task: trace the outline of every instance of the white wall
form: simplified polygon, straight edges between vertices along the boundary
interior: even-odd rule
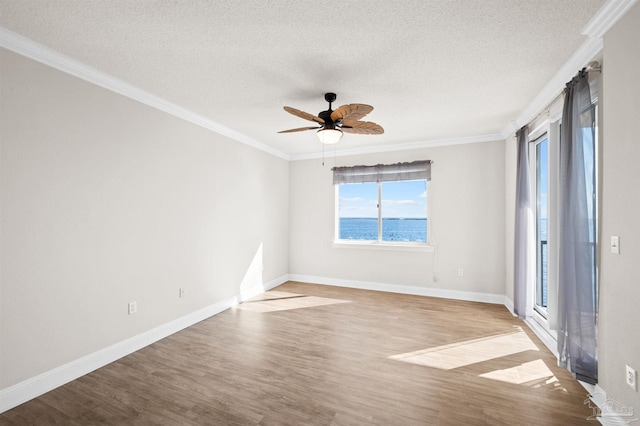
[[[640,371],[640,283],[638,271],[640,256],[640,199],[639,195],[640,173],[640,86],[637,79],[640,68],[640,51],[637,44],[640,39],[640,4],[636,4],[604,37],[603,84],[603,158],[602,233],[600,283],[600,313],[598,335],[599,383],[606,391],[608,397],[634,409],[635,418],[640,412],[640,393],[634,391],[625,384],[625,363]],[[611,254],[608,244],[612,235],[620,236],[620,255]]]
[[[290,175],[291,224],[290,231],[290,273],[332,279],[411,286],[417,289],[432,288],[458,291],[505,295],[505,204],[505,172],[504,141],[491,142],[335,158],[329,155],[324,168],[319,159],[290,162]],[[432,252],[397,251],[333,247],[335,203],[331,167],[361,164],[393,163],[420,159],[433,160],[432,179],[429,184],[430,224],[435,231],[437,247],[437,282],[433,280],[434,265]],[[458,268],[464,268],[464,277],[457,276]],[[341,142],[347,143],[346,138],[358,136],[348,135]]]
[[[2,68],[0,130],[1,144],[0,183],[1,187],[0,360],[0,390],[239,293],[244,278],[244,286],[260,284],[288,274],[288,162],[241,144],[8,51],[0,50]],[[138,314],[127,315],[128,301],[138,301]],[[186,288],[185,298],[178,298],[178,288]],[[258,268],[248,272],[253,261]],[[265,266],[260,278],[259,263]]]
[[[511,137],[504,142],[505,146],[505,249],[506,260],[505,269],[505,295],[511,305],[513,305],[514,297],[514,249],[515,227],[515,202],[516,188],[517,166],[517,142],[515,137]]]

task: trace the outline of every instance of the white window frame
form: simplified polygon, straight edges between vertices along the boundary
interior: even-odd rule
[[[537,151],[538,145],[546,139],[547,141],[547,162],[548,172],[547,181],[548,185],[547,216],[547,305],[549,302],[549,271],[548,269],[550,261],[549,250],[549,232],[551,209],[549,205],[551,196],[550,192],[551,188],[551,177],[552,173],[550,161],[551,157],[551,138],[549,132],[551,126],[546,124],[544,132],[535,137],[530,137],[529,147],[530,171],[531,169],[530,180],[530,194],[534,194],[532,201],[532,206],[534,221],[537,224],[538,219],[537,214],[537,208],[533,207],[537,204],[537,184],[538,186],[537,165],[538,160]],[[533,310],[546,321],[547,315],[547,308],[540,308],[537,304],[538,266],[537,226],[534,241],[535,264],[532,269],[533,275],[533,296],[532,300],[533,304]]]
[[[533,318],[539,326],[555,340],[558,338],[555,330],[557,323],[557,296],[558,274],[558,242],[559,234],[558,230],[559,212],[559,171],[560,127],[561,109],[555,115],[550,117],[537,127],[529,134],[530,144],[530,154],[531,170],[535,170],[535,145],[542,137],[546,137],[548,142],[548,182],[547,251],[547,301],[546,316],[540,313],[536,307],[535,297],[531,298],[533,305]],[[536,175],[532,173],[530,181],[530,194],[536,194]],[[530,281],[535,296],[536,277],[534,276]],[[533,247],[535,251],[535,241]]]

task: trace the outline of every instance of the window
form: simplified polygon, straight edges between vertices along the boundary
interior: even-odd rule
[[[427,243],[427,182],[430,177],[430,161],[422,161],[410,163],[402,163],[391,165],[363,166],[334,168],[334,183],[336,187],[336,241],[346,241],[406,243]]]
[[[588,241],[590,248],[590,260],[593,270],[591,287],[593,291],[591,298],[594,304],[593,309],[597,315],[598,309],[598,265],[597,261],[598,229],[598,187],[599,183],[598,174],[598,159],[599,142],[597,137],[598,133],[598,106],[597,101],[593,101],[588,110],[581,111],[581,119],[586,122],[582,130],[585,181],[586,185],[585,191],[587,195],[587,210],[586,214],[589,224]],[[589,127],[589,116],[593,118],[594,133]]]
[[[557,327],[559,255],[560,174],[560,137],[561,121],[552,121],[546,125],[542,136],[534,137],[530,147],[531,184],[534,220],[535,240],[534,257],[535,265],[533,269],[535,274],[532,284],[534,319],[555,337],[555,327]],[[585,213],[590,223],[588,244],[591,250],[589,256],[594,259],[596,255],[598,213],[598,178],[599,146],[597,126],[597,100],[593,100],[594,115],[596,119],[595,140],[588,129],[584,129],[582,150],[583,160],[582,171],[585,175],[586,186],[582,190],[589,194]],[[593,300],[597,301],[597,281],[595,281]],[[594,270],[593,278],[597,280],[597,271]],[[593,264],[596,269],[595,260]]]
[[[548,212],[549,190],[549,172],[548,139],[546,135],[533,142],[535,169],[534,185],[535,189],[535,210],[534,214],[535,220],[535,247],[536,267],[535,308],[542,316],[546,318],[546,313],[548,293]]]
[[[530,147],[530,168],[534,240],[530,249],[533,251],[531,261],[535,262],[532,271],[533,317],[541,327],[545,330],[555,339],[556,337],[554,329],[557,319],[558,253],[559,232],[558,227],[559,178],[560,122],[555,119],[544,122],[537,134],[532,136]]]

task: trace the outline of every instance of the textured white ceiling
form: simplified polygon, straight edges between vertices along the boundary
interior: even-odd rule
[[[361,0],[348,1],[264,0],[227,1],[167,0],[136,1],[132,0],[0,0],[0,26],[26,37],[293,156],[322,150],[313,131],[278,135],[279,130],[305,126],[310,123],[286,113],[281,107],[286,105],[316,114],[327,107],[322,94],[332,90],[339,96],[333,107],[348,103],[366,103],[376,107],[367,118],[385,127],[385,135],[345,135],[337,149],[350,149],[496,134],[514,121],[585,40],[580,31],[603,4],[602,0]]]

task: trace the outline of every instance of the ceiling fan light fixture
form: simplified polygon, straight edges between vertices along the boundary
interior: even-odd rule
[[[318,130],[317,134],[319,139],[321,143],[326,144],[336,144],[341,138],[343,134],[342,130],[336,129],[325,129]]]

